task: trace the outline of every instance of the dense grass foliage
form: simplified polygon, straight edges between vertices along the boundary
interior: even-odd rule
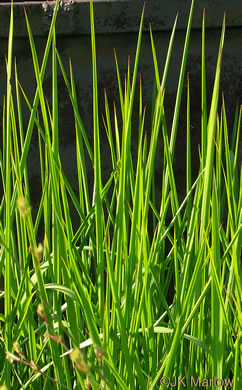
[[[112,172],[107,182],[103,183],[99,132],[98,96],[93,6],[90,2],[93,90],[93,148],[89,143],[86,131],[80,117],[71,62],[68,71],[63,65],[56,46],[55,27],[58,5],[57,1],[43,59],[40,65],[27,14],[26,19],[37,85],[34,100],[30,102],[18,80],[17,68],[12,58],[13,30],[13,7],[11,12],[7,66],[7,89],[4,104],[2,128],[3,146],[0,156],[0,168],[3,191],[0,207],[0,274],[5,282],[0,296],[5,308],[0,315],[0,387],[7,389],[156,389],[168,387],[168,382],[184,377],[188,388],[195,388],[203,380],[231,380],[224,388],[241,389],[241,277],[242,171],[238,164],[238,149],[241,124],[241,106],[236,112],[231,142],[228,135],[225,105],[223,100],[221,111],[218,106],[220,75],[225,26],[223,21],[211,107],[207,107],[205,55],[205,15],[202,27],[202,67],[201,127],[200,168],[196,181],[192,182],[191,171],[189,76],[187,92],[187,128],[186,195],[182,202],[179,201],[173,166],[181,103],[194,4],[192,0],[186,36],[171,130],[167,129],[164,105],[166,83],[176,26],[176,20],[172,32],[163,74],[159,73],[151,29],[150,34],[155,74],[155,89],[151,130],[147,139],[145,124],[145,109],[142,102],[142,83],[137,81],[137,75],[142,35],[143,13],[141,18],[134,69],[128,68],[125,80],[121,80],[117,58],[115,57],[121,116],[121,121],[117,119],[116,107],[112,113],[106,96],[103,121],[110,149]],[[79,193],[74,192],[63,170],[59,152],[57,72],[61,72],[68,91],[75,121],[76,149]],[[38,132],[42,192],[37,215],[33,217],[31,210],[31,192],[28,179],[27,161],[33,130]],[[134,159],[131,152],[132,132],[132,119],[135,91],[138,87],[140,92],[139,109],[138,156]],[[158,139],[162,139],[164,162],[160,172],[161,198],[154,200],[154,170]],[[52,62],[52,105],[50,109],[43,92],[43,83],[48,57]],[[27,129],[23,128],[21,104],[22,96],[29,106],[29,119]],[[75,231],[70,211],[71,203],[80,219],[80,227]],[[88,185],[87,159],[91,161],[94,179],[93,188]],[[43,243],[38,243],[36,238],[40,223],[44,225]],[[207,388],[217,386],[214,381]]]

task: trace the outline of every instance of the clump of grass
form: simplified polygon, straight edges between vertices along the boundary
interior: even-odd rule
[[[115,54],[121,113],[121,121],[117,120],[116,107],[112,113],[105,95],[105,115],[103,119],[112,160],[112,172],[107,182],[103,184],[100,147],[96,58],[93,6],[90,1],[93,89],[93,126],[94,148],[90,146],[79,112],[71,61],[68,76],[56,48],[55,27],[58,5],[57,1],[43,59],[40,66],[27,14],[26,19],[37,86],[33,103],[29,102],[18,80],[17,66],[12,62],[13,20],[13,7],[11,12],[7,66],[7,91],[3,115],[3,149],[0,156],[0,165],[3,189],[0,211],[0,269],[4,279],[4,289],[1,294],[4,305],[4,313],[0,314],[1,385],[11,389],[64,389],[131,389],[147,389],[168,388],[162,377],[172,381],[177,377],[225,379],[232,382],[233,389],[239,389],[241,362],[241,267],[242,171],[238,164],[238,149],[241,124],[241,107],[236,110],[232,139],[229,144],[225,105],[224,99],[220,113],[218,109],[219,86],[225,29],[225,19],[222,27],[211,107],[207,107],[205,55],[205,13],[202,28],[202,68],[201,145],[200,170],[197,179],[192,184],[191,173],[190,112],[189,76],[187,92],[187,144],[186,197],[179,203],[173,164],[194,3],[191,4],[170,138],[167,127],[164,105],[166,81],[176,26],[175,19],[162,78],[159,73],[155,48],[151,28],[150,33],[154,64],[156,93],[153,102],[152,128],[149,143],[145,134],[145,109],[142,102],[142,83],[140,82],[138,155],[135,164],[131,154],[132,118],[142,35],[143,12],[141,18],[133,73],[129,66],[123,86],[120,76],[118,61]],[[57,66],[61,69],[73,108],[76,134],[76,153],[79,193],[74,192],[63,170],[59,152]],[[36,218],[31,213],[31,191],[28,180],[27,159],[34,126],[38,128],[42,194]],[[153,200],[152,189],[157,142],[163,137],[164,161],[161,174],[162,192],[158,207]],[[52,51],[52,109],[46,102],[42,86],[50,51]],[[24,134],[20,96],[22,92],[30,111],[27,130]],[[80,226],[75,232],[70,214],[70,201],[80,217]],[[88,188],[87,171],[87,157],[92,163],[94,175],[93,189]],[[41,218],[44,222],[44,244],[36,243],[36,237]],[[171,286],[174,292],[173,300],[169,305],[168,292]],[[170,207],[173,219],[167,224],[167,212]],[[147,227],[151,219],[153,228],[152,234]],[[171,248],[168,254],[164,251],[168,243]],[[41,113],[42,123],[36,110]]]

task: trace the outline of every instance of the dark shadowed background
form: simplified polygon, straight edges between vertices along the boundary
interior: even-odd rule
[[[198,169],[198,153],[200,141],[201,91],[201,31],[203,8],[206,8],[206,58],[208,103],[211,98],[223,16],[226,10],[226,30],[221,79],[221,89],[224,93],[229,128],[231,135],[236,105],[242,103],[242,15],[241,0],[196,0],[186,69],[190,78],[192,159],[194,179]],[[172,27],[178,11],[179,17],[165,94],[165,107],[168,130],[171,126],[190,4],[189,0],[146,0],[144,28],[140,58],[139,71],[142,80],[143,102],[147,109],[145,128],[148,135],[150,126],[152,93],[154,80],[154,72],[149,30],[149,22],[152,28],[161,75],[162,73]],[[104,113],[104,88],[106,89],[111,111],[114,102],[119,106],[118,90],[113,49],[116,49],[122,79],[127,71],[128,55],[132,67],[135,55],[139,23],[144,1],[136,0],[100,0],[94,2],[96,36],[100,114]],[[76,0],[62,2],[57,20],[57,46],[67,72],[70,57],[72,61],[81,116],[92,146],[92,79],[89,10],[89,1]],[[31,54],[24,17],[24,6],[27,12],[33,32],[40,62],[42,58],[55,2],[33,2],[28,3],[14,2],[14,46],[13,53],[17,61],[19,80],[28,97],[32,103],[36,85]],[[58,86],[60,122],[60,151],[64,170],[75,190],[78,189],[75,154],[75,132],[72,108],[61,73],[59,68]],[[175,176],[181,199],[185,191],[186,121],[186,78],[185,80],[182,106],[177,137],[174,165]],[[0,5],[0,118],[2,118],[3,99],[6,88],[5,57],[7,53],[7,42],[10,11],[10,4],[3,1]],[[37,129],[35,129],[28,157],[29,172],[33,210],[37,208],[41,192]],[[111,172],[111,161],[104,128],[100,120],[102,164],[102,177],[104,184]],[[44,82],[44,90],[50,106],[52,85],[51,72],[51,61],[49,61]],[[132,123],[134,156],[137,148],[137,127],[138,105],[137,103]],[[162,163],[162,145],[160,141],[156,167],[157,193],[159,186]],[[24,119],[26,126],[28,122],[28,110],[23,101]],[[92,181],[92,169],[89,163],[90,177],[90,185]],[[138,104],[139,84],[135,98]],[[240,142],[240,156],[242,150]]]

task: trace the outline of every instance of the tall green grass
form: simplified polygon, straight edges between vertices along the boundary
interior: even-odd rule
[[[11,11],[7,65],[7,89],[2,121],[3,147],[0,156],[0,164],[3,192],[0,208],[0,273],[5,281],[1,295],[5,310],[0,316],[0,386],[9,389],[132,389],[151,389],[166,388],[177,378],[185,377],[187,387],[193,388],[189,378],[212,378],[231,380],[231,385],[223,388],[241,389],[241,278],[242,170],[238,163],[239,142],[242,109],[237,107],[231,142],[229,138],[224,98],[220,109],[218,105],[220,77],[225,30],[225,18],[222,27],[211,107],[207,107],[205,52],[205,12],[202,27],[201,143],[200,168],[196,181],[192,182],[189,75],[187,85],[187,105],[186,196],[180,204],[173,166],[176,142],[194,5],[192,0],[183,53],[171,131],[167,128],[165,109],[165,90],[176,26],[176,18],[171,36],[163,76],[159,72],[156,52],[151,27],[150,34],[155,74],[151,132],[148,138],[145,131],[145,109],[142,98],[142,81],[138,86],[137,75],[141,46],[144,9],[141,17],[134,68],[128,67],[124,83],[121,79],[117,57],[115,57],[121,116],[119,121],[115,105],[112,113],[106,94],[103,121],[110,150],[112,172],[107,182],[103,182],[99,128],[98,95],[93,5],[90,1],[90,12],[93,88],[93,132],[94,148],[89,144],[88,137],[79,113],[72,64],[66,70],[56,47],[55,26],[59,1],[57,1],[41,65],[27,15],[26,20],[37,87],[33,102],[29,101],[18,79],[17,67],[12,58],[13,32],[13,6]],[[63,170],[59,152],[58,93],[57,73],[59,68],[62,75],[72,104],[75,122],[77,171],[79,193],[74,192]],[[38,133],[42,193],[37,214],[34,219],[31,212],[31,187],[28,180],[27,161],[34,125]],[[160,174],[162,191],[160,200],[154,198],[154,177],[157,143],[161,137],[163,141],[164,161]],[[131,150],[133,105],[139,103],[138,155],[135,159]],[[44,96],[43,83],[48,57],[52,60],[52,108],[48,104]],[[21,94],[29,107],[28,131],[23,131]],[[80,218],[80,227],[75,231],[70,211],[70,202]],[[93,189],[88,186],[87,165],[90,161],[94,175]],[[36,241],[39,226],[44,223],[43,244]],[[138,103],[134,99],[136,88],[140,90]],[[173,217],[167,218],[170,209]],[[215,381],[210,387],[217,387]]]

